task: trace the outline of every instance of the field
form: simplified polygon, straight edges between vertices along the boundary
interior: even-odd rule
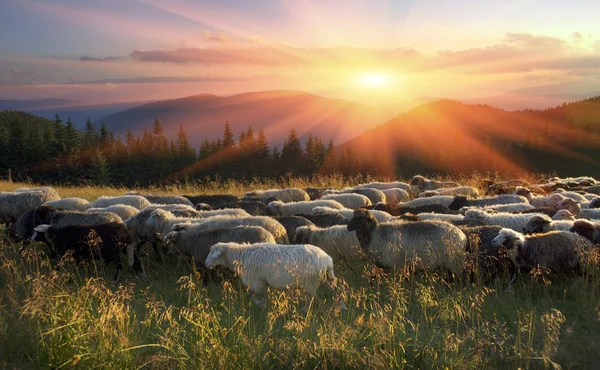
[[[94,265],[75,266],[67,261],[60,271],[53,270],[41,244],[31,249],[2,242],[0,246],[0,368],[101,368],[120,369],[231,368],[441,368],[455,369],[476,368],[552,368],[575,369],[598,368],[600,361],[600,269],[596,268],[584,279],[556,279],[542,283],[523,276],[510,291],[505,292],[509,276],[488,285],[459,282],[449,285],[436,276],[417,276],[412,273],[384,276],[372,265],[336,266],[348,310],[342,313],[322,291],[320,301],[314,303],[306,314],[301,313],[305,298],[298,292],[271,292],[268,308],[263,312],[250,302],[238,280],[204,286],[189,267],[175,269],[176,261],[167,260],[164,264],[155,263],[151,248],[143,249],[143,260],[149,275],[149,280],[138,278],[126,269],[118,285],[104,280],[106,272]],[[239,195],[248,189],[276,186],[345,186],[369,180],[364,178],[345,180],[337,177],[306,179],[290,179],[277,183],[213,182],[200,187],[180,186],[150,190],[165,193],[231,193]],[[62,197],[76,196],[92,200],[101,195],[121,195],[130,189],[90,187],[56,187]],[[466,185],[481,185],[481,174],[457,179]],[[6,191],[28,185],[0,182],[0,190]]]

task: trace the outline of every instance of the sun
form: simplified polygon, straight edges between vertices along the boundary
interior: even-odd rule
[[[381,73],[368,73],[360,76],[360,83],[365,86],[374,87],[381,87],[387,85],[391,83],[391,76]]]

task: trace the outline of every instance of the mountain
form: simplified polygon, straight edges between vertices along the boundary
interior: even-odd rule
[[[167,138],[174,139],[180,124],[185,129],[192,145],[197,146],[206,138],[210,140],[216,139],[222,135],[225,122],[229,122],[236,137],[250,126],[256,131],[262,127],[271,145],[281,145],[293,127],[302,138],[311,133],[319,136],[325,141],[332,139],[337,143],[345,141],[376,125],[383,123],[392,116],[389,109],[380,107],[369,107],[353,102],[337,99],[322,97],[299,91],[266,91],[264,92],[252,92],[224,97],[207,94],[196,95],[184,98],[150,103],[102,118],[99,122],[104,122],[115,135],[123,137],[128,129],[139,135],[146,129],[151,129],[155,119],[159,119]]]
[[[457,101],[443,100],[418,107],[362,134],[338,147],[338,156],[345,156],[344,160],[357,170],[384,173],[389,175],[423,173],[442,173],[446,174],[467,173],[475,170],[484,171],[497,171],[514,174],[532,171],[549,173],[555,171],[564,174],[586,173],[600,176],[600,97],[543,110],[508,111],[486,105],[469,105]]]
[[[112,114],[144,104],[145,102],[80,102],[71,100],[59,99],[23,100],[18,100],[0,99],[0,111],[5,110],[16,110],[34,114],[40,117],[53,120],[56,114],[60,115],[63,121],[70,117],[78,129],[83,128],[87,119],[94,121],[106,116]]]

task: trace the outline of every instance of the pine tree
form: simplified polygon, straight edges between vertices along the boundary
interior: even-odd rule
[[[105,145],[109,143],[111,139],[110,134],[110,133],[107,128],[105,123],[103,122],[102,121],[100,129],[99,140],[102,145]]]
[[[202,159],[206,158],[212,154],[211,151],[211,143],[207,140],[209,139],[206,139],[201,143],[200,148],[198,154],[198,159]]]
[[[64,143],[66,152],[70,154],[79,149],[79,133],[76,128],[74,124],[69,117],[66,122],[66,126],[64,130]]]
[[[156,119],[153,126],[153,131],[152,135],[153,143],[152,157],[154,158],[153,163],[149,170],[152,175],[150,182],[157,182],[166,178],[171,172],[172,160],[171,162],[169,143],[164,135],[162,127],[159,120]]]
[[[27,160],[27,148],[25,127],[24,122],[21,121],[17,115],[11,121],[9,125],[9,132],[7,158],[7,166],[16,174],[22,174],[25,168]]]
[[[60,117],[58,113],[55,116],[54,125],[53,123],[54,131],[54,136],[55,140],[54,151],[55,154],[60,154],[65,152],[66,150],[64,142],[64,126]]]
[[[294,128],[290,132],[282,150],[281,159],[282,165],[286,172],[290,172],[295,174],[299,173],[303,157],[303,150],[299,138]]]
[[[104,154],[100,150],[96,149],[92,158],[91,166],[92,170],[92,180],[94,184],[101,185],[107,185],[110,180],[110,176],[109,165]]]
[[[85,133],[83,145],[84,148],[88,148],[92,147],[97,144],[98,138],[98,133],[95,127],[89,117],[86,121],[85,128]]]
[[[235,145],[234,136],[234,135],[228,122],[226,122],[224,130],[223,136],[219,150],[220,149],[224,149],[232,147]]]
[[[264,130],[261,127],[258,132],[257,139],[255,145],[255,153],[253,157],[253,162],[259,164],[257,167],[257,175],[261,177],[266,178],[274,174],[273,173],[274,163],[270,155],[270,150]]]

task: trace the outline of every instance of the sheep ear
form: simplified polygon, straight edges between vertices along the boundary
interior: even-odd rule
[[[222,254],[222,250],[218,249],[220,250],[214,250],[212,253],[213,258],[217,258],[221,256]]]

